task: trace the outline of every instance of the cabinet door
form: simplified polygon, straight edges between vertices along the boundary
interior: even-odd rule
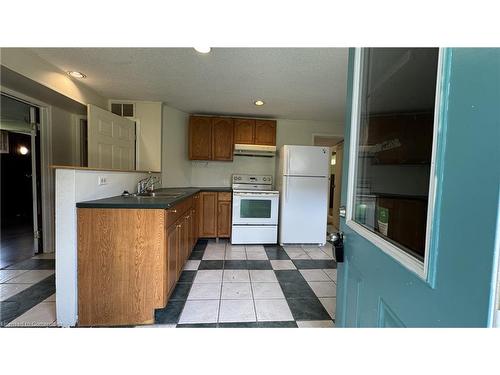
[[[262,145],[267,145],[276,146],[276,121],[272,120],[255,120],[255,144]]]
[[[191,228],[190,235],[190,239],[189,256],[191,253],[193,248],[196,243],[196,232],[195,228],[196,218],[196,210],[194,207],[191,209],[190,220],[190,230]]]
[[[212,145],[211,141],[212,137],[212,118],[208,117],[195,116],[191,116],[189,123],[189,160],[211,160],[212,156]]]
[[[200,237],[217,237],[217,192],[200,192],[200,204],[199,225]]]
[[[218,237],[226,238],[230,237],[231,229],[231,201],[218,201],[217,234]]]
[[[199,236],[199,230],[200,210],[200,194],[198,193],[194,196],[193,200],[194,214],[193,212],[194,233],[194,243],[193,247],[197,243]]]
[[[186,233],[186,227],[184,223],[185,219],[184,217],[181,217],[178,222],[177,226],[178,230],[179,241],[178,242],[178,251],[179,261],[177,265],[177,277],[179,277],[184,265],[186,259],[185,254],[186,239],[185,241]]]
[[[212,160],[228,161],[233,160],[234,138],[234,134],[233,119],[229,118],[212,118]]]
[[[251,119],[234,119],[234,144],[255,144],[255,120]]]
[[[175,285],[177,280],[178,268],[177,264],[178,262],[178,250],[179,244],[178,233],[178,229],[176,224],[170,226],[167,230],[167,263],[166,261],[167,269],[167,294],[169,294]]]

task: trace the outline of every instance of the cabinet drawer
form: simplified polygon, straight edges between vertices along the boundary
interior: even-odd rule
[[[230,203],[231,199],[232,193],[230,192],[218,192],[218,201],[229,201]]]
[[[184,214],[189,210],[192,208],[193,202],[193,197],[190,197],[180,202],[174,206],[168,209],[166,209],[166,227],[168,227],[173,224]]]

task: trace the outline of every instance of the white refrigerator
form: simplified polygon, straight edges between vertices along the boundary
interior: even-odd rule
[[[284,145],[279,152],[279,169],[277,181],[277,187],[280,192],[279,241],[280,245],[293,244],[325,244],[327,233],[327,221],[329,190],[331,151],[330,147],[310,146],[300,146]]]

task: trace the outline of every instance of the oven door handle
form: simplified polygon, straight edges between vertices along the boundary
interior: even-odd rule
[[[256,197],[269,196],[278,196],[278,194],[276,193],[264,193],[266,192],[260,193],[236,193],[236,192],[232,194],[235,196],[252,196]]]

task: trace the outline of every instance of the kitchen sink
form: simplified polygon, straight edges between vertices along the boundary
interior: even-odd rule
[[[161,191],[156,192],[152,191],[154,192],[149,192],[136,195],[139,197],[148,197],[152,198],[155,197],[159,197],[176,198],[184,195],[184,193],[165,192],[161,192]]]

